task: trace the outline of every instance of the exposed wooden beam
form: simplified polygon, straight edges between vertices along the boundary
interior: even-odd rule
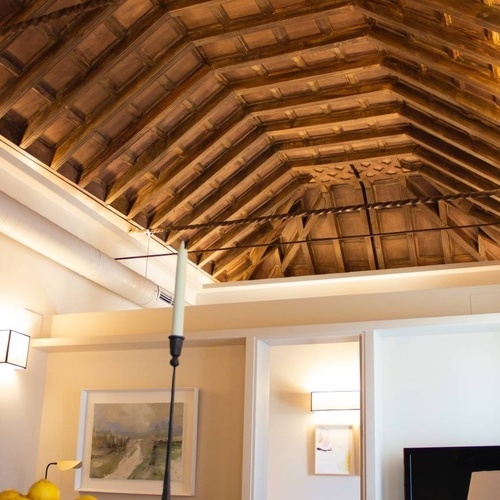
[[[85,187],[101,172],[105,169],[108,164],[122,154],[136,141],[152,127],[156,126],[170,112],[193,92],[200,88],[216,75],[206,66],[201,68],[173,91],[162,99],[150,110],[132,125],[122,132],[118,139],[113,141],[99,153],[85,166],[79,181],[80,187]],[[204,106],[198,109],[196,113],[186,120],[176,129],[170,132],[171,144],[175,144],[193,124],[209,118],[210,113],[216,110],[216,106],[221,106],[226,99],[233,99],[231,88],[221,86],[219,93],[213,95],[212,99],[207,99]],[[329,93],[332,97],[343,96],[348,99],[351,92],[359,94],[374,92],[388,88],[387,83],[380,86],[375,85],[368,90],[366,86],[362,88],[351,87],[345,90],[335,88],[335,93]],[[233,71],[235,67],[231,65],[221,68],[220,72]],[[296,105],[293,100],[288,100],[290,106]],[[261,60],[257,59],[255,63]]]
[[[291,183],[286,184],[279,192],[279,196],[272,197],[265,199],[259,203],[255,203],[253,199],[248,198],[243,202],[239,203],[237,207],[228,209],[232,214],[223,214],[223,220],[231,220],[231,218],[237,218],[244,214],[248,217],[256,217],[279,212],[284,203],[291,202],[292,204],[302,196],[304,188],[299,179],[294,178]],[[189,239],[189,247],[199,250],[204,250],[210,247],[220,247],[234,246],[238,243],[242,244],[242,238],[252,234],[257,223],[253,223],[240,227],[231,227],[221,232],[219,228],[211,228],[199,231]],[[216,261],[222,253],[218,250],[214,249],[205,251],[200,259],[200,264],[204,265],[211,260]],[[260,189],[262,192],[262,185]]]
[[[143,91],[143,87],[151,83],[161,76],[167,69],[183,58],[192,51],[191,45],[184,41],[178,41],[172,49],[172,54],[170,58],[160,58],[151,66],[147,68],[136,77],[127,82],[124,87],[120,90],[119,95],[111,97],[92,114],[86,118],[85,124],[81,127],[75,128],[64,140],[58,147],[55,153],[51,164],[51,168],[57,171],[84,142],[93,134],[95,130],[113,117],[121,109],[128,105],[139,93]]]
[[[279,234],[278,230],[275,236],[264,241],[258,239],[262,234],[259,230],[263,224],[250,224],[242,228],[231,228],[217,239],[216,243],[218,248],[233,248],[229,250],[222,250],[211,249],[203,253],[201,259],[201,263],[206,263],[210,261],[217,262],[221,269],[248,249],[243,247],[249,245],[254,246],[255,244],[266,243],[268,244],[276,239]],[[287,186],[282,190],[280,198],[271,198],[254,212],[256,213],[281,213],[284,205],[291,206],[299,199],[303,192],[303,188],[296,181]],[[197,243],[202,243],[201,238]],[[286,224],[284,220],[281,224]]]
[[[490,94],[492,97],[498,95],[498,83],[492,77],[484,76],[482,73],[472,70],[471,66],[440,54],[436,51],[432,52],[426,49],[412,41],[402,39],[379,28],[372,28],[368,34],[368,38],[374,41],[393,55],[398,58],[413,60],[418,64],[423,65],[445,75],[449,78],[453,78],[477,89],[481,92]]]
[[[196,91],[212,78],[212,72],[208,67],[202,66],[185,81],[171,92],[167,94],[154,106],[134,123],[125,130],[105,148],[86,164],[79,180],[79,186],[85,187],[106,168],[108,164],[115,160],[153,128],[157,126],[173,109],[186,99],[189,94]],[[226,98],[231,97],[229,92],[225,92],[221,86],[220,92],[214,94],[212,99],[208,99],[203,107],[186,122],[192,124],[192,120],[199,121],[210,118],[212,112],[216,110],[217,106],[223,103]],[[180,126],[180,133],[176,130],[172,131],[173,143],[177,140],[186,132],[186,128]]]
[[[230,220],[243,209],[253,203],[254,206],[270,197],[269,192],[279,199],[284,185],[294,183],[294,176],[284,164],[277,168],[269,169],[267,165],[272,157],[272,148],[264,151],[250,163],[249,169],[253,169],[256,173],[249,178],[254,183],[250,186],[247,178],[245,184],[246,190],[242,192],[236,190],[237,186],[231,182],[225,183],[222,187],[220,195],[218,190],[214,190],[207,200],[183,216],[178,214],[176,219],[172,221],[171,225],[190,225],[202,220]],[[170,235],[167,239],[167,243],[174,241]],[[153,227],[157,227],[156,221],[153,217]],[[257,168],[252,167],[255,162],[259,164]],[[261,189],[265,181],[265,192]],[[174,239],[180,235],[173,235]],[[242,175],[247,177],[246,172]]]
[[[366,0],[357,0],[356,9],[367,17],[385,25],[396,31],[407,34],[428,44],[439,46],[445,45],[451,49],[455,50],[473,60],[488,64],[500,58],[500,47],[490,42],[485,38],[474,38],[455,28],[454,25],[446,26],[434,19],[415,16],[413,11],[393,5],[387,3],[383,5]]]
[[[116,5],[121,3],[125,0],[117,0],[116,4],[108,5],[95,11],[87,12],[76,18],[67,29],[62,32],[59,40],[55,40],[49,41],[44,50],[17,79],[8,86],[0,96],[0,117],[4,115],[15,103],[18,99],[32,88],[36,86],[53,65],[57,65],[63,59],[68,56],[71,51],[88,35],[89,30],[103,22],[116,9]]]
[[[418,144],[423,146],[426,150],[431,151],[443,158],[455,162],[455,172],[460,165],[460,174],[462,179],[470,178],[483,190],[492,189],[500,184],[500,173],[498,167],[493,163],[486,162],[463,150],[445,141],[437,135],[428,133],[422,130],[414,129],[409,132],[409,136]]]
[[[415,68],[404,62],[391,58],[386,58],[384,62],[384,66],[390,74],[402,82],[406,84],[407,88],[412,88],[427,93],[429,97],[429,101],[438,100],[458,109],[462,109],[462,113],[470,119],[490,123],[496,126],[500,125],[500,109],[482,100],[477,99],[476,97],[457,88],[456,86],[438,79],[429,74]],[[398,84],[394,84],[394,89],[398,90]]]
[[[299,23],[301,24],[337,14],[344,15],[348,12],[353,10],[352,0],[339,1],[333,6],[327,4],[319,5],[312,3],[306,3],[299,5],[294,9],[270,13],[262,12],[244,19],[239,19],[230,22],[224,25],[221,23],[206,27],[197,28],[189,31],[189,37],[193,42],[198,47],[217,42],[221,42],[229,39],[257,34],[261,32],[292,26]],[[170,12],[175,18],[176,12],[175,10]]]
[[[484,183],[478,183],[476,179],[469,176],[464,176],[461,167],[431,151],[419,146],[415,153],[421,158],[424,163],[420,170],[421,174],[444,189],[453,193],[468,192],[475,190],[480,191],[484,189]],[[492,198],[478,198],[471,201],[476,205],[498,217],[500,214],[500,203]],[[488,183],[487,185],[494,188],[499,186]]]
[[[394,89],[405,101],[405,105],[401,109],[401,115],[416,127],[440,136],[448,142],[452,143],[486,161],[495,162],[500,156],[500,131],[465,116],[457,110],[429,99],[425,105],[426,99],[422,95],[407,89],[402,90],[400,85]]]
[[[211,192],[217,196],[209,194],[204,198],[209,200],[207,208],[213,205],[216,200],[222,198],[235,188],[240,187],[246,181],[253,176],[258,176],[259,166],[267,161],[265,152],[270,147],[268,142],[262,141],[257,156],[259,164],[255,166],[253,160],[243,165],[234,173],[230,169],[231,163],[241,161],[238,159],[250,156],[249,149],[255,144],[255,139],[261,136],[260,130],[255,129],[223,154],[212,165],[208,166],[188,183],[184,184],[183,188],[177,191],[173,198],[164,203],[159,203],[154,215],[152,223],[157,226],[174,220],[186,211],[185,206],[189,204],[201,190],[206,190],[206,185],[219,186]],[[171,177],[164,180],[163,187],[154,186],[155,193],[169,184]],[[196,210],[206,203],[197,204]],[[145,200],[150,199],[150,195],[146,195]],[[135,212],[128,215],[132,217]]]
[[[72,82],[59,93],[54,101],[36,113],[29,122],[20,145],[24,149],[30,146],[46,128],[59,118],[61,111],[68,109],[94,85],[100,81],[110,70],[140,47],[140,46],[155,30],[164,25],[171,15],[158,6],[153,8],[126,32],[124,36],[108,47],[91,66],[86,74]]]
[[[454,0],[450,2],[449,0],[426,0],[425,3],[427,7],[433,8],[437,11],[446,13],[470,23],[475,24],[489,30],[497,30],[500,25],[500,13],[498,9],[487,5],[475,2],[471,2],[467,0]],[[416,10],[418,10],[421,4],[420,1],[410,0]]]

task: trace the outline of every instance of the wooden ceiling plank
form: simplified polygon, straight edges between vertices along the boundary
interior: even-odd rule
[[[267,245],[271,244],[280,234],[281,226],[265,232],[253,234],[242,243],[265,245],[257,248],[250,249],[246,248],[241,250],[236,256],[234,250],[231,254],[230,258],[226,261],[221,259],[216,262],[213,274],[214,277],[217,278],[224,274],[228,275],[231,281],[235,280],[248,279],[259,266],[263,265],[265,259],[265,255],[271,253],[271,256],[276,256],[277,251],[270,250]],[[281,264],[278,268],[281,269]]]
[[[343,253],[342,247],[340,243],[339,235],[337,227],[337,217],[333,214],[327,214],[327,219],[329,222],[329,226],[332,238],[332,242],[331,244],[333,249],[334,259],[338,271],[342,273],[346,272],[345,261],[345,257]]]
[[[286,248],[286,241],[283,241],[285,247],[284,256],[281,263],[281,270],[284,275],[288,268],[299,251],[301,250],[303,254],[305,262],[309,270],[308,274],[312,275],[316,274],[313,259],[307,242],[295,243],[290,245],[290,247]],[[319,217],[320,216],[313,216],[308,219],[305,227],[301,218],[297,218],[287,224],[288,228],[292,223],[294,226],[295,236],[294,240],[305,240],[313,228]],[[281,234],[285,233],[282,229]]]
[[[345,257],[343,253],[343,249],[339,238],[340,234],[338,227],[338,219],[336,215],[332,213],[327,213],[327,219],[329,223],[329,228],[332,238],[332,246],[334,255],[334,259],[339,272],[346,272]],[[337,206],[335,202],[335,198],[331,189],[329,189],[326,196],[329,202],[329,206],[333,207]]]
[[[74,102],[87,92],[90,88],[104,78],[111,68],[122,61],[136,50],[153,32],[166,23],[170,15],[167,11],[161,10],[161,5],[153,6],[153,8],[127,31],[124,36],[106,49],[93,64],[85,76],[72,82],[57,95],[56,100],[43,108],[32,117],[29,122],[20,145],[24,149],[30,146],[52,123],[58,119],[62,110],[70,108]]]
[[[480,234],[478,240],[480,254],[484,256],[486,260],[500,260],[500,246],[496,242],[486,238]]]
[[[478,262],[485,261],[484,256],[481,256],[476,247],[477,242],[472,240],[468,241],[455,230],[449,230],[441,231],[441,233],[446,233],[448,237],[454,241]],[[440,206],[440,214],[438,217],[428,206],[422,205],[419,206],[437,227],[441,227],[445,229],[450,227],[450,222],[445,212]],[[442,218],[443,214],[446,219],[445,222]]]
[[[267,247],[265,257],[259,265],[255,267],[254,271],[258,270],[259,267],[263,267],[269,259],[274,258],[276,262],[272,276],[284,278],[286,276],[281,257],[281,252],[278,246],[271,249]],[[281,239],[281,236],[286,233],[286,228],[291,226],[294,223],[286,220],[277,220],[271,221],[271,225],[274,229],[270,232],[271,242]],[[277,210],[278,213],[288,213],[297,202],[297,200],[293,198],[287,198],[281,206]],[[311,260],[309,267],[310,271],[314,273],[314,267]],[[254,252],[259,249],[254,249],[253,252]]]
[[[43,1],[21,2],[24,4],[21,9],[8,18],[2,20],[2,26],[12,26],[36,18],[41,15],[43,15],[47,12],[52,10],[53,5],[59,1],[57,0],[47,0]],[[3,52],[13,41],[17,35],[16,31],[12,31],[0,37],[0,52]]]
[[[294,203],[303,193],[304,187],[298,178],[292,178],[291,182],[284,187],[278,194],[278,196],[267,198],[256,209],[252,199],[249,195],[243,202],[239,202],[237,207],[229,207],[224,214],[220,216],[215,216],[216,220],[228,220],[241,218],[241,214],[244,213],[246,218],[256,218],[275,213],[283,213],[277,210],[286,202]],[[211,260],[217,260],[218,250],[207,250],[207,246],[211,248],[216,246],[221,247],[231,246],[243,236],[253,231],[252,227],[260,223],[252,222],[246,225],[240,225],[230,226],[222,232],[219,227],[213,227],[197,231],[194,235],[189,238],[190,247],[199,250],[205,250],[199,264],[204,265]]]
[[[432,133],[428,133],[422,130],[416,129],[409,130],[409,136],[418,144],[429,150],[433,151],[437,154],[452,161],[457,165],[460,165],[463,169],[461,173],[465,178],[470,177],[476,179],[477,184],[484,186],[480,189],[492,189],[500,184],[500,172],[497,165],[493,162],[489,163],[447,142],[437,135]]]
[[[249,281],[254,272],[259,266],[263,265],[264,261],[270,258],[271,253],[272,257],[278,260],[277,249],[270,249],[266,247],[258,247],[248,253],[248,261],[247,265],[241,258],[237,263],[237,267],[235,268],[231,267],[229,271],[229,266],[221,271],[224,272],[228,275],[230,280],[243,281]],[[275,273],[273,273],[273,277],[277,277]],[[267,256],[264,255],[268,252]],[[219,272],[218,276],[220,276]],[[270,274],[269,278],[271,278]]]
[[[409,230],[406,235],[407,239],[408,251],[409,256],[412,267],[418,267],[420,263],[419,262],[417,247],[417,239],[413,231],[415,226],[413,220],[413,208],[409,206],[402,207],[405,221],[405,227],[410,229]],[[407,183],[408,178],[401,176],[399,182],[401,186],[401,193],[411,193],[407,188],[408,182]],[[414,197],[410,194],[410,198]]]
[[[182,15],[183,11],[192,9],[207,8],[212,8],[227,3],[227,0],[167,0],[165,3],[168,9],[171,11],[172,15],[177,17]],[[336,6],[341,6],[345,4],[345,0],[327,0],[321,3],[332,8]]]
[[[460,62],[440,55],[436,52],[431,52],[408,40],[403,40],[378,28],[372,28],[367,37],[383,47],[392,54],[417,62],[444,74],[459,81],[467,84],[493,96],[498,95],[498,83],[491,77],[485,76],[477,71],[473,71],[469,65]]]
[[[411,91],[404,96],[406,102],[401,111],[401,115],[416,127],[432,134],[438,134],[447,141],[486,161],[497,161],[500,155],[500,151],[497,145],[500,144],[500,131],[484,125],[468,118],[459,112],[446,106],[431,102],[425,107],[420,96],[415,95],[411,97]]]
[[[307,243],[302,243],[299,245],[295,244],[290,246],[289,248],[284,247],[282,262],[281,263],[282,272],[284,273],[300,249],[302,250],[306,261],[311,270],[310,274],[316,274],[314,270],[315,267],[311,253]],[[295,240],[306,240],[308,236],[317,223],[320,216],[318,215],[313,215],[308,217],[305,226],[301,217],[295,218],[295,230],[296,236]],[[318,209],[324,200],[320,190],[318,190],[317,194],[308,210]]]
[[[266,124],[265,129],[267,134],[271,139],[276,134],[289,131],[293,133],[296,131],[301,131],[305,134],[312,133],[320,128],[344,129],[359,124],[365,124],[369,122],[397,121],[399,117],[399,112],[400,107],[399,103],[393,103],[389,105],[376,106],[351,110],[342,111],[338,112],[334,111],[320,115],[294,118],[290,118],[286,121],[281,121],[274,123]],[[259,119],[265,115],[263,113],[259,113],[253,116]],[[356,133],[354,132],[341,133],[343,137]],[[407,129],[405,125],[400,125],[406,134]],[[279,139],[274,142],[279,143]]]
[[[142,176],[162,161],[172,148],[176,146],[176,142],[172,141],[168,134],[166,137],[155,142],[140,155],[135,164],[130,167],[125,174],[118,177],[110,189],[106,198],[106,203],[110,203],[114,201]],[[203,139],[196,142],[183,157],[179,157],[179,161],[169,165],[162,169],[161,178],[150,189],[146,188],[145,193],[139,200],[138,204],[132,212],[136,215],[145,202],[146,194],[155,194],[160,190],[164,189],[167,185],[174,182],[177,176],[181,174],[184,169],[192,168],[199,155],[206,151],[209,147],[213,146],[220,138],[218,129],[215,128],[207,133]],[[226,123],[224,123],[224,129],[226,134],[231,132],[233,127],[240,126],[246,122],[246,118],[243,108],[238,113],[234,113]]]
[[[84,13],[80,16],[76,17],[69,27],[61,33],[59,39],[52,41],[45,49],[15,81],[8,86],[0,96],[0,117],[4,115],[16,103],[19,98],[39,83],[50,68],[56,65],[70,53],[88,34],[88,32],[103,22],[116,8],[116,4],[112,4],[97,10]],[[125,0],[117,0],[118,5]]]
[[[260,47],[253,50],[250,50],[248,54],[242,54],[223,56],[212,58],[210,63],[214,70],[229,71],[234,71],[240,69],[244,69],[253,64],[252,61],[259,60],[261,64],[268,65],[280,61],[285,57],[293,58],[315,53],[326,50],[334,50],[339,48],[345,43],[353,44],[367,41],[366,36],[369,30],[368,26],[359,27],[342,30],[337,30],[330,35],[326,36],[323,35],[313,36],[306,39],[291,40],[286,46],[279,45],[268,47],[264,49]],[[199,51],[203,51],[203,47],[199,47]]]
[[[418,18],[413,10],[409,16],[405,9],[387,4],[383,6],[367,0],[358,0],[356,4],[356,10],[373,20],[383,23],[397,31],[406,33],[416,38],[422,38],[427,43],[431,43],[436,46],[445,45],[451,49],[456,50],[474,60],[480,61],[488,65],[500,57],[499,47],[492,43],[488,42],[486,38],[482,41],[468,37],[457,30],[451,30],[439,22],[431,22],[426,18]]]
[[[100,126],[111,118],[120,110],[131,102],[139,93],[143,91],[143,87],[154,81],[165,72],[168,67],[185,57],[186,53],[191,52],[191,47],[190,43],[180,39],[171,49],[173,55],[169,58],[160,58],[150,67],[144,69],[144,71],[135,78],[130,80],[120,91],[116,98],[110,99],[97,109],[92,115],[87,117],[84,126],[76,128],[71,132],[67,136],[57,148],[51,166],[51,168],[57,171],[70,158],[71,154],[79,148],[94,132]]]
[[[162,99],[131,126],[121,133],[119,137],[112,141],[103,151],[98,154],[85,166],[79,181],[79,187],[85,187],[106,168],[106,165],[116,159],[152,128],[158,125],[175,107],[188,98],[190,94],[206,83],[213,76],[210,68],[204,66],[192,75],[183,83]],[[213,100],[209,100],[200,109],[201,113],[207,112],[204,118],[209,118],[212,111],[226,99],[232,97],[227,89],[222,89],[219,93],[213,96]],[[203,118],[198,114],[194,114],[196,121]],[[178,140],[178,133],[174,131],[174,137]],[[184,134],[185,130],[181,125],[180,129]]]
[[[244,246],[266,245],[266,250],[271,243],[278,239],[288,221],[275,221],[275,224],[268,223],[256,225],[252,225],[246,228],[244,237],[232,241],[234,248],[225,252],[222,258],[216,259],[214,274],[216,277],[227,270],[235,261],[246,258],[246,254],[250,251],[256,251],[254,246],[254,250],[250,250]],[[280,201],[273,203],[275,210],[279,213],[283,213],[288,212],[291,207],[297,200],[300,195],[296,192],[291,197],[289,191]],[[267,231],[263,231],[263,227],[271,226]]]
[[[381,149],[376,152],[372,151],[346,151],[342,153],[323,155],[312,160],[308,159],[302,160],[296,160],[290,161],[290,168],[296,169],[297,168],[305,169],[309,168],[313,169],[319,165],[325,165],[339,163],[368,160],[385,159],[389,157],[412,153],[414,149],[414,145],[409,145],[407,146],[388,146],[385,150]]]
[[[230,220],[234,218],[234,214],[240,212],[247,205],[260,196],[266,196],[262,191],[262,186],[263,182],[270,191],[274,185],[284,181],[282,180],[288,176],[293,177],[285,163],[269,172],[266,163],[274,156],[274,152],[272,148],[264,150],[241,172],[236,175],[234,181],[230,179],[215,190],[201,202],[197,203],[195,208],[190,211],[187,215],[179,216],[169,224],[173,226],[181,226],[193,224],[206,220],[212,220],[214,216],[209,216],[220,199],[234,196],[234,201],[228,205],[225,211],[216,215],[217,220]],[[253,175],[258,181],[252,188],[243,193],[239,192],[237,180],[241,181],[249,176],[249,171],[253,171]],[[158,227],[166,218],[164,216],[161,220],[154,217],[151,226],[154,228]],[[167,244],[171,244],[170,239],[167,239]]]
[[[310,108],[312,104],[316,106],[329,105],[334,106],[337,100],[340,102],[347,100],[353,101],[353,95],[362,100],[362,104],[358,104],[358,109],[354,110],[352,109],[338,112],[332,111],[341,120],[346,120],[349,116],[358,117],[364,114],[371,116],[396,112],[400,109],[402,102],[394,95],[394,102],[377,103],[366,107],[366,103],[372,95],[379,94],[379,96],[387,95],[392,97],[391,85],[387,82],[377,84],[354,85],[349,88],[348,86],[337,89],[326,89],[307,95],[287,97],[271,102],[251,104],[247,106],[250,113],[257,117],[272,113],[278,111],[292,111]],[[308,118],[312,125],[314,122],[314,118]]]
[[[440,231],[441,241],[443,250],[444,258],[446,264],[451,264],[452,260],[451,245],[449,231]],[[448,226],[448,204],[439,200],[438,205],[439,213],[439,217],[442,226]],[[434,217],[434,212],[430,210],[425,210],[426,213],[431,212]]]
[[[347,144],[354,144],[361,142],[389,139],[395,137],[408,135],[409,129],[408,125],[396,125],[396,126],[377,128],[372,128],[365,130],[360,130],[344,132],[345,131],[327,133],[323,134],[319,137],[305,138],[301,140],[297,139],[289,141],[281,139],[277,139],[273,140],[273,144],[280,145],[282,151],[291,151],[298,149],[310,148],[320,146],[329,146]],[[294,127],[284,129],[290,131],[294,131],[307,133],[307,127]],[[273,133],[277,131],[273,126]]]
[[[406,178],[403,191],[407,199],[420,198],[425,198],[427,199],[441,196],[443,193],[437,189],[438,188],[422,176]],[[442,250],[445,263],[451,263],[451,248],[448,248],[449,252],[447,252],[446,245],[449,245],[449,238],[447,239],[446,231],[440,231],[441,235]],[[420,204],[416,207],[412,207],[410,211],[412,222],[416,213],[418,218],[418,208],[424,205],[428,210],[433,211],[432,205],[426,204]],[[448,190],[445,190],[446,194],[450,194]],[[416,239],[414,236],[415,245],[416,247]],[[413,221],[412,223],[412,229],[414,226]],[[426,182],[421,182],[423,180]]]
[[[232,86],[233,90],[239,95],[256,91],[262,91],[272,89],[278,86],[298,85],[298,84],[310,81],[312,79],[331,78],[334,74],[335,76],[350,75],[354,70],[366,71],[375,70],[380,68],[384,58],[380,54],[370,55],[350,62],[341,61],[334,63],[330,62],[324,65],[318,67],[314,67],[292,73],[286,73],[269,76],[257,76],[253,79],[248,79],[236,84]]]
[[[412,231],[413,227],[411,216],[411,211],[410,207],[403,207],[403,210],[407,226],[410,230],[406,235],[408,250],[409,258],[412,267],[419,267],[419,262],[417,250],[417,243],[415,235]]]
[[[308,4],[298,5],[296,8],[270,14],[264,12],[248,17],[231,21],[226,25],[219,24],[219,25],[197,28],[189,31],[189,36],[195,45],[199,47],[216,42],[223,41],[232,38],[244,37],[250,35],[254,35],[260,32],[285,28],[290,25],[312,21],[337,14],[343,14],[348,11],[353,9],[352,0],[339,0],[335,6],[327,5]],[[171,10],[172,15],[176,17],[176,12]]]
[[[360,217],[365,221],[371,235],[370,237],[362,237],[365,244],[367,258],[370,266],[370,270],[378,270],[386,268],[387,259],[385,257],[384,251],[380,236],[375,236],[381,232],[379,223],[376,211],[366,210],[360,213]],[[358,183],[365,203],[374,203],[376,200],[372,184],[359,179],[359,174],[353,165],[350,165],[351,169],[358,179]]]
[[[469,116],[469,119],[492,124],[496,126],[500,126],[500,110],[499,108],[458,89],[458,88],[437,79],[428,74],[416,70],[403,62],[387,58],[384,62],[384,67],[395,77],[409,86],[415,87],[428,94],[430,100],[438,100],[447,103],[453,107],[462,109],[464,116]],[[404,89],[396,83],[393,88],[395,92],[401,92],[404,97]]]
[[[454,163],[423,147],[419,147],[415,153],[421,158],[424,163],[419,172],[431,181],[453,193],[469,192],[474,190],[481,191],[483,187],[474,182],[469,178],[464,178],[460,170]],[[471,203],[496,216],[500,216],[500,203],[492,198],[478,198],[470,199]]]
[[[162,224],[165,220],[170,218],[173,212],[179,210],[183,212],[183,206],[189,203],[200,188],[207,184],[220,182],[221,173],[229,167],[232,163],[242,156],[245,151],[254,144],[256,138],[262,135],[260,129],[254,129],[240,141],[228,149],[212,165],[204,165],[204,168],[200,175],[177,191],[173,198],[164,203],[159,204],[155,211],[154,220],[156,225]],[[175,184],[175,173],[180,173],[183,169],[188,168],[199,160],[197,155],[193,160],[191,155],[189,165],[184,165],[174,172],[169,173],[169,175],[162,176],[146,193],[140,193],[138,199],[127,216],[132,219],[145,205],[149,200],[154,199],[171,184]],[[238,178],[238,183],[242,182],[246,176],[239,172],[234,178]],[[208,148],[201,146],[199,153],[201,153]],[[241,170],[247,172],[246,165]],[[220,191],[224,182],[216,191]],[[233,177],[230,177],[230,182],[233,183]],[[228,175],[223,177],[227,179]]]
[[[476,2],[471,2],[468,0],[425,0],[426,6],[435,9],[436,11],[449,14],[458,19],[461,19],[469,23],[478,25],[485,29],[497,31],[500,24],[500,13],[499,9]],[[417,0],[415,3],[417,10],[420,4]]]
[[[406,126],[393,126],[395,127],[379,128],[367,130],[343,132],[327,134],[318,137],[306,138],[302,140],[297,139],[285,142],[279,141],[274,142],[274,144],[280,145],[280,150],[284,152],[291,152],[315,147],[326,146],[354,145],[366,143],[367,140],[372,141],[378,140],[382,141],[393,138],[407,138],[409,141],[408,133],[410,132],[410,128]]]

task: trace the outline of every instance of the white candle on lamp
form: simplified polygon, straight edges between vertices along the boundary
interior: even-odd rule
[[[183,337],[184,310],[185,302],[185,289],[186,275],[187,257],[188,253],[183,240],[178,251],[177,261],[175,285],[173,311],[172,335]]]

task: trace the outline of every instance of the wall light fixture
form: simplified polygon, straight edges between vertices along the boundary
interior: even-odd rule
[[[318,391],[311,393],[311,411],[315,412],[317,411],[356,410],[360,410],[360,391]]]
[[[19,368],[26,368],[27,364],[30,341],[30,336],[13,330],[0,330],[0,364],[9,364]]]

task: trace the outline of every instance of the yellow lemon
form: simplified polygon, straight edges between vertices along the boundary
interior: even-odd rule
[[[90,495],[85,495],[77,498],[76,500],[98,500],[97,497]]]
[[[19,491],[13,489],[10,489],[0,492],[0,500],[15,500],[19,499],[23,497]]]
[[[41,479],[33,484],[28,491],[27,496],[30,500],[60,500],[60,490],[55,484],[50,481],[46,479]]]

